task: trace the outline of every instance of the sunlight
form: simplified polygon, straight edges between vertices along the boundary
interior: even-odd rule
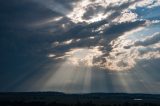
[[[136,39],[132,39],[131,35],[136,36],[134,35],[136,31],[142,30],[141,28],[134,31],[131,32],[133,33],[127,33],[120,37],[116,39],[111,42],[112,49],[108,56],[105,57],[106,61],[107,62],[102,65],[108,69],[116,71],[122,71],[129,70],[133,68],[134,68],[138,61],[154,59],[156,59],[160,58],[160,53],[159,48],[160,50],[160,44],[159,40],[160,34],[156,32],[155,33],[151,35],[147,35],[143,37],[140,38],[140,37],[135,40]]]
[[[51,69],[52,66],[50,66],[50,76],[45,78],[45,82],[41,90],[45,90],[44,89],[48,91],[54,90],[55,91],[62,91],[66,93],[81,92],[79,93],[90,92],[91,86],[91,67],[83,66],[77,66],[73,64],[70,64],[70,61],[69,63],[67,59],[66,61],[62,62],[60,66],[57,70]]]
[[[88,66],[89,67],[93,66],[93,60],[94,58],[99,56],[102,55],[102,52],[98,50],[98,47],[96,47],[92,49],[81,48],[77,49],[73,49],[70,51],[66,53],[67,59],[68,62],[72,64],[78,66],[82,66],[80,65],[84,66]]]
[[[60,65],[58,69],[52,69],[52,65],[48,66],[50,71],[48,72],[51,74],[47,75],[44,75],[45,77],[43,80],[45,80],[45,82],[42,88],[42,90],[44,89],[48,91],[52,90],[57,91],[62,91],[66,93],[81,92],[79,93],[91,92],[91,81],[92,77],[91,73],[92,73],[93,62],[92,62],[95,57],[102,55],[102,53],[98,48],[100,47],[95,47],[93,48],[80,48],[72,49],[68,52],[66,52],[64,56],[60,57],[59,58],[59,59],[63,59],[63,62],[57,64],[59,64]],[[48,57],[51,58],[55,56],[54,54],[49,54]],[[47,77],[45,76],[49,76]]]

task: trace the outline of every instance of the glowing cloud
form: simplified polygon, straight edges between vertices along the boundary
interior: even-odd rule
[[[98,50],[98,47],[94,47],[96,48],[86,49],[88,48],[74,49],[68,52],[66,52],[66,57],[68,62],[72,64],[78,66],[82,66],[80,65],[84,66],[91,67],[95,64],[93,64],[93,59],[100,56],[101,54],[102,56],[102,52]]]
[[[105,0],[97,0],[93,1],[89,0],[84,0],[79,2],[78,2],[75,7],[74,7],[72,12],[70,12],[67,16],[72,19],[72,21],[76,22],[74,23],[82,22],[86,22],[90,23],[102,20],[102,19],[106,18],[107,14],[105,16],[104,12],[105,14],[105,6],[108,5]],[[84,19],[85,15],[84,17],[85,13],[87,15],[89,14],[91,17],[92,18]]]
[[[103,66],[111,70],[120,71],[128,70],[132,68],[136,65],[137,61],[144,60],[155,59],[160,58],[160,44],[159,40],[160,34],[158,33],[156,33],[152,35],[152,36],[144,38],[143,40],[135,41],[128,39],[129,38],[120,37],[112,42],[111,44],[113,49],[112,50],[109,54],[109,55],[105,57],[106,61],[107,62],[103,63]],[[125,46],[129,46],[129,48],[127,47]]]
[[[118,22],[122,23],[121,22],[131,21],[135,21],[136,20],[138,15],[137,14],[132,12],[128,10],[127,11],[123,11],[121,14],[121,16],[120,16],[113,21]]]
[[[136,65],[137,61],[146,59],[159,58],[159,47],[157,46],[159,42],[159,33],[156,33],[149,37],[135,41],[133,39],[129,39],[129,35],[133,34],[133,33],[143,29],[147,26],[155,23],[159,23],[159,20],[149,20],[141,19],[136,12],[132,11],[138,8],[136,7],[143,7],[152,8],[155,6],[159,5],[160,0],[150,0],[146,1],[144,0],[140,1],[132,0],[81,0],[65,2],[70,4],[70,8],[68,8],[62,4],[55,0],[46,0],[48,1],[40,0],[34,0],[40,3],[52,10],[62,14],[60,17],[48,20],[43,23],[50,23],[54,22],[55,23],[61,21],[64,17],[68,19],[70,23],[73,23],[73,28],[71,24],[69,28],[67,27],[70,25],[64,24],[68,22],[61,24],[60,30],[62,28],[64,33],[57,35],[59,34],[53,36],[53,45],[54,49],[61,48],[62,46],[63,50],[62,56],[56,58],[65,58],[69,62],[74,65],[78,66],[82,65],[89,66],[94,66],[98,65],[103,68],[119,71],[128,70],[132,68]],[[83,43],[83,41],[89,41],[94,40],[99,37],[97,44],[82,47],[80,43]],[[103,49],[96,48],[101,45]],[[92,48],[86,49],[86,47],[94,47]],[[107,50],[110,46],[111,50]],[[56,55],[61,52],[60,50]],[[79,46],[73,46],[74,44]],[[52,57],[51,55],[47,57]]]

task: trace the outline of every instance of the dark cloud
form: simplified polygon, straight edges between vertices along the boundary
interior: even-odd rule
[[[147,46],[158,43],[160,40],[160,33],[156,33],[151,36],[140,41],[137,41],[133,44],[136,46]]]
[[[82,23],[75,24],[69,19],[63,15],[54,11],[52,11],[42,5],[37,3],[30,0],[29,1],[25,0],[19,1],[9,1],[5,0],[7,1],[2,2],[0,8],[1,14],[0,22],[1,20],[1,50],[1,54],[7,56],[9,53],[11,56],[24,55],[40,55],[44,56],[50,52],[55,51],[58,53],[64,54],[65,52],[70,50],[71,48],[82,47],[90,47],[98,45],[101,46],[105,46],[105,48],[111,48],[108,45],[109,42],[122,34],[137,27],[142,25],[144,23],[143,21],[120,23],[119,25],[118,23],[114,24],[114,23],[110,24],[109,23],[109,27],[105,28],[104,32],[100,34],[99,33],[101,32],[95,30],[105,24],[108,24],[107,20],[109,19],[96,22],[90,24]],[[56,22],[51,22],[46,25],[32,26],[28,26],[35,23],[42,22],[45,20],[60,17],[60,16],[64,17],[60,20]],[[78,42],[72,42],[71,44],[67,45],[63,45],[53,48],[52,45],[55,41],[62,42],[66,41],[71,39],[75,40],[78,39],[82,39]],[[130,5],[134,3],[133,2],[129,2],[117,7],[115,7],[111,9],[117,11],[117,9],[122,10],[126,8]],[[71,6],[72,2],[63,1],[66,6]],[[61,25],[68,23],[67,30],[63,29]],[[95,37],[95,39],[89,39],[90,35]],[[3,60],[6,60],[7,58],[3,57],[2,61]],[[54,1],[61,3],[62,1]],[[104,40],[105,38],[105,42],[100,42]],[[115,18],[119,15],[116,15]],[[106,43],[106,39],[107,41],[108,43]],[[51,31],[54,30],[53,32]]]
[[[92,18],[98,14],[101,13],[103,13],[105,9],[103,6],[98,5],[94,4],[96,5],[89,5],[87,8],[85,13],[84,13],[82,18],[84,19],[88,19],[87,20]]]
[[[84,27],[81,26],[81,28],[75,27],[75,31],[74,28],[69,31],[71,33],[65,33],[66,35],[65,37],[62,33],[62,35],[57,35],[54,40],[57,41],[65,41],[71,39],[78,39],[80,38],[81,40],[77,42],[75,41],[74,41],[70,44],[57,46],[56,48],[52,48],[55,50],[53,51],[62,52],[60,53],[68,51],[72,48],[90,47],[97,46],[104,46],[103,50],[104,49],[107,54],[111,48],[109,44],[112,40],[117,38],[118,37],[122,35],[126,32],[133,30],[139,27],[141,27],[145,25],[145,21],[136,21],[134,22],[128,22],[116,24],[113,24],[106,28],[103,33],[99,34],[98,32],[92,32],[92,31],[87,29],[84,25]],[[78,34],[82,31],[84,31],[83,29],[87,30],[89,32],[85,32],[84,34]],[[92,39],[88,38],[91,36],[93,36],[96,38]]]
[[[136,0],[128,2],[124,3],[120,4],[122,5],[112,6],[114,4],[110,4],[112,5],[110,6],[106,9],[106,12],[108,12],[112,10],[114,12],[106,18],[108,19],[106,20],[110,20],[108,21],[113,20],[122,14],[121,13],[121,12],[126,9],[130,6],[138,2],[139,1]]]
[[[112,3],[105,7],[104,7],[97,3],[98,4],[94,3],[96,4],[91,4],[87,6],[86,11],[84,14],[82,18],[85,19],[90,19],[94,16],[100,13],[104,14],[105,15],[107,13],[111,13],[112,11],[112,14],[108,16],[105,20],[108,20],[106,21],[110,22],[119,16],[120,16],[122,11],[135,3],[139,2],[135,0],[133,1],[127,2],[120,4],[116,5]]]
[[[107,38],[110,39],[112,39],[110,41],[113,39],[125,33],[126,32],[130,31],[139,27],[144,26],[145,26],[145,21],[136,21],[132,22],[125,22],[118,24],[112,24],[107,28],[106,29],[104,32],[104,34],[106,35],[106,39],[108,34],[109,35],[111,36]]]
[[[44,31],[49,29],[38,30],[27,26],[34,22],[38,22],[41,20],[60,16],[61,15],[57,13],[49,10],[35,3],[30,0],[23,0],[19,1],[17,0],[13,1],[7,0],[4,1],[0,1],[0,36],[0,59],[0,72],[6,77],[8,77],[8,74],[12,75],[13,73],[13,78],[18,74],[23,74],[21,73],[27,72],[32,69],[24,68],[20,68],[25,65],[30,64],[30,68],[32,66],[37,66],[40,64],[36,61],[40,61],[47,60],[46,56],[48,49],[47,47],[51,44],[48,43],[50,34],[46,31]]]
[[[1,23],[1,27],[2,25],[5,29],[5,25],[6,26],[10,27],[15,28],[19,25],[19,27],[25,27],[25,25],[30,23],[33,22],[34,22],[45,19],[47,18],[60,16],[60,14],[49,10],[46,8],[42,8],[42,6],[34,2],[33,2],[30,0],[26,1],[28,0],[17,1],[19,0],[12,1],[6,0],[1,3],[0,11],[1,21],[0,19]]]

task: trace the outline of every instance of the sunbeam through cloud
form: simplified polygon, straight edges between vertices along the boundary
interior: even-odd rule
[[[70,93],[88,93],[93,92],[122,93],[160,93],[160,79],[159,75],[160,65],[160,4],[160,0],[19,0],[4,0],[6,1],[0,1],[0,57],[0,92],[17,91],[56,91]]]

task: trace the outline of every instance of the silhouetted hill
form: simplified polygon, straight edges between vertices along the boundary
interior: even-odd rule
[[[160,95],[156,94],[134,94],[116,93],[100,93],[82,94],[67,94],[56,92],[9,92],[7,93],[0,93],[0,106],[91,106],[89,105],[94,106],[160,106]]]

